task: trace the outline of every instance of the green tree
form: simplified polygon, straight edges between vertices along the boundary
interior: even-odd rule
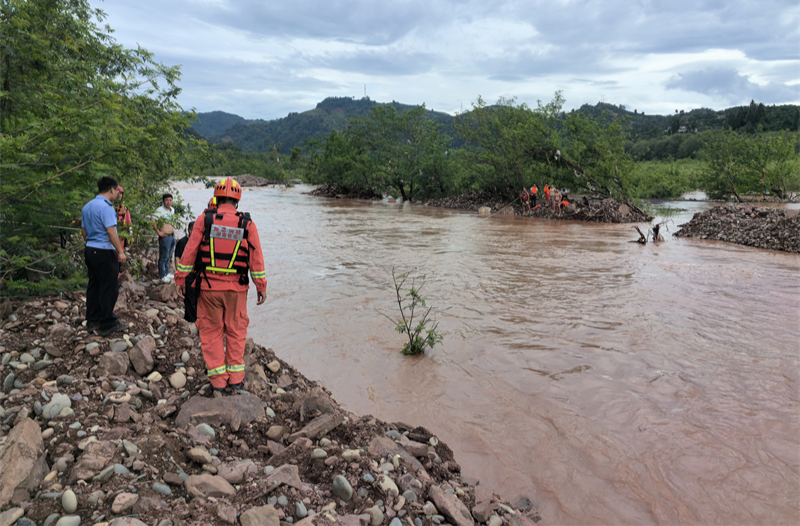
[[[752,142],[745,136],[727,129],[708,135],[701,156],[704,164],[703,175],[706,193],[713,199],[725,198],[732,195],[737,201],[742,202],[741,193],[746,192],[758,191],[759,176],[752,168],[752,163],[749,159],[753,154]]]
[[[624,147],[626,137],[622,130],[622,119],[608,119],[604,114],[597,118],[583,112],[562,113],[563,97],[557,92],[553,100],[546,104],[537,101],[537,107],[532,109],[511,99],[500,99],[496,105],[490,107],[479,97],[471,112],[458,118],[454,126],[465,143],[466,154],[478,175],[476,182],[479,189],[503,193],[510,197],[518,195],[520,189],[535,182],[541,185],[548,182],[575,190],[586,190],[629,200],[625,186],[625,180],[632,168],[632,162]]]
[[[116,177],[126,188],[125,199],[135,218],[141,219],[158,204],[158,195],[174,181],[188,179],[207,158],[205,143],[186,132],[195,114],[183,111],[177,103],[179,70],[156,62],[151,54],[142,48],[129,51],[115,42],[108,27],[99,28],[105,13],[89,6],[88,0],[5,0],[0,6],[2,61],[0,65],[0,150],[3,156],[0,165],[0,246],[7,250],[20,243],[34,245],[58,235],[58,229],[80,213],[81,206],[96,193],[96,180],[103,175]]]

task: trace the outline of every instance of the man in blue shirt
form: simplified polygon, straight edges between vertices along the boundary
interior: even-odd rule
[[[126,329],[128,325],[119,321],[113,311],[117,300],[119,291],[118,280],[120,263],[124,263],[126,259],[116,229],[116,213],[112,203],[118,196],[118,183],[113,177],[102,177],[98,182],[98,195],[82,208],[82,233],[86,243],[84,255],[88,272],[86,328],[90,331],[97,330],[99,335],[104,336]]]

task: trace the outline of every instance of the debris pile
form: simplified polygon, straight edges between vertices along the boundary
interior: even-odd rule
[[[527,498],[507,503],[462,473],[449,448],[427,429],[398,422],[390,423],[345,411],[324,389],[278,358],[273,351],[247,340],[245,391],[212,396],[195,326],[185,323],[174,285],[126,279],[116,312],[131,328],[113,338],[103,338],[85,331],[85,296],[79,292],[25,303],[2,302],[0,311],[0,524],[75,524],[147,525],[232,524],[377,526],[488,525],[532,526],[540,517]]]
[[[434,199],[423,201],[423,205],[452,209],[478,211],[481,207],[487,207],[494,208],[496,204],[502,201],[507,201],[507,199],[487,192],[471,191],[464,194],[438,199]],[[504,204],[499,204],[501,209]]]
[[[330,183],[321,185],[306,194],[318,197],[323,197],[345,199],[382,200],[382,196],[370,190],[365,190],[349,191],[335,184]]]
[[[276,181],[271,181],[267,179],[261,177],[255,176],[248,174],[242,174],[234,177],[239,184],[244,187],[259,187],[280,184]]]
[[[777,250],[796,253],[800,252],[800,210],[757,207],[747,204],[727,204],[714,207],[704,212],[695,214],[689,222],[682,225],[674,236],[717,240],[765,249]]]
[[[462,195],[440,199],[424,201],[424,205],[465,210],[471,210],[486,214],[511,214],[537,218],[575,220],[612,223],[634,223],[649,222],[654,217],[633,205],[613,198],[607,198],[598,203],[592,203],[587,207],[577,203],[556,211],[539,199],[534,210],[524,211],[519,199],[508,205],[504,198],[484,192],[470,192]]]

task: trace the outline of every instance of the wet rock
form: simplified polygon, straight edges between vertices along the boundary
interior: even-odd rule
[[[156,348],[155,340],[151,336],[147,335],[136,343],[133,348],[129,348],[127,352],[134,370],[141,376],[149,374],[154,369],[154,362],[153,353]]]
[[[194,396],[183,404],[174,423],[180,428],[184,428],[188,425],[194,425],[204,423],[215,426],[224,425],[230,425],[233,420],[238,420],[241,425],[247,425],[265,414],[259,397],[252,395],[239,395],[220,398],[208,398],[201,396]]]
[[[194,497],[201,497],[205,498],[210,497],[220,498],[225,497],[233,497],[236,493],[235,489],[223,478],[219,476],[207,474],[192,475],[187,478],[185,482],[185,486],[188,494]]]
[[[49,471],[45,459],[45,451],[40,428],[33,420],[25,418],[15,425],[6,438],[6,442],[0,451],[0,509],[10,502],[16,490],[21,489],[33,491]]]
[[[95,372],[95,377],[122,376],[126,374],[130,361],[127,353],[106,352],[100,358],[98,366]]]
[[[254,507],[242,513],[239,519],[241,526],[280,526],[280,518],[278,513],[273,506],[267,504],[266,506]]]
[[[439,486],[432,486],[429,490],[429,495],[440,512],[457,526],[474,526],[474,520],[467,506],[456,496],[450,493],[445,492]]]

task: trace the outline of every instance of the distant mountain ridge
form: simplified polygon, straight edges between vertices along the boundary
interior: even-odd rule
[[[214,111],[197,114],[200,121],[192,124],[193,129],[203,136],[207,137],[221,133],[238,123],[245,122],[248,120],[237,115],[220,111]]]
[[[293,112],[282,118],[267,121],[259,119],[248,120],[237,115],[218,111],[197,114],[200,122],[193,124],[194,129],[212,143],[233,142],[245,151],[264,152],[279,144],[281,154],[288,154],[294,146],[304,146],[307,139],[328,135],[333,130],[343,129],[351,118],[365,116],[375,106],[389,104],[401,111],[411,110],[414,106],[393,101],[389,103],[379,103],[367,97],[357,99],[350,97],[329,97],[317,104],[315,108],[301,113]],[[633,141],[661,138],[668,133],[684,133],[722,128],[728,126],[745,131],[754,131],[759,126],[767,131],[788,130],[797,131],[800,124],[800,107],[795,105],[766,106],[753,102],[748,106],[734,107],[719,111],[706,108],[694,109],[687,112],[679,111],[672,115],[646,115],[636,110],[630,111],[625,106],[602,103],[594,105],[585,104],[577,110],[599,118],[605,112],[609,118],[624,116],[629,118],[625,128]],[[429,117],[442,124],[444,133],[454,138],[453,123],[455,117],[445,113],[428,110]]]
[[[393,105],[400,113],[416,107],[394,101],[390,103],[379,103],[367,97],[356,99],[349,97],[329,97],[318,103],[314,109],[301,113],[293,112],[282,118],[268,121],[259,119],[247,120],[235,115],[222,112],[198,113],[199,122],[193,125],[194,129],[203,135],[210,143],[232,142],[246,151],[265,152],[280,144],[280,153],[288,154],[294,146],[305,146],[305,140],[328,135],[331,131],[343,129],[351,118],[365,116],[373,107],[386,104]],[[444,131],[452,135],[452,116],[445,113],[428,110],[429,117],[443,124]],[[200,130],[218,130],[223,120],[220,115],[239,118],[221,131],[206,133]]]

